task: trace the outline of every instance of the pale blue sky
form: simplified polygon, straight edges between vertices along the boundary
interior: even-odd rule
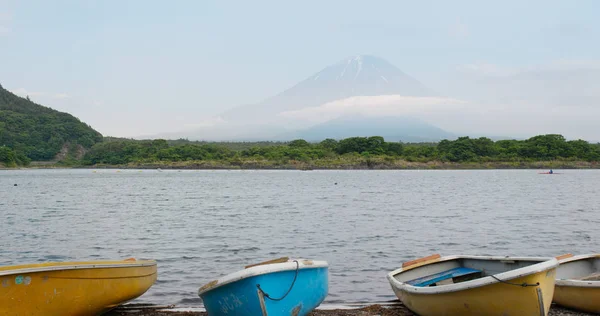
[[[445,83],[453,80],[453,74],[467,65],[487,65],[485,69],[528,69],[562,62],[595,63],[600,59],[600,1],[433,1],[289,1],[172,1],[0,0],[0,83],[8,89],[29,95],[36,101],[74,114],[107,135],[132,136],[163,132],[206,119],[236,105],[256,102],[285,89],[325,67],[350,55],[369,54],[380,56],[432,88],[452,96]]]

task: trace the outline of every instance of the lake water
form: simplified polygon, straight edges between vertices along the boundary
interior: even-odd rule
[[[600,252],[600,171],[569,170],[555,175],[540,175],[534,170],[469,171],[251,171],[64,170],[14,170],[0,172],[0,265],[62,260],[124,259],[129,257],[157,259],[159,266],[158,282],[137,301],[188,306],[202,304],[196,293],[200,286],[222,275],[242,269],[244,265],[283,256],[328,260],[330,267],[330,294],[325,302],[331,303],[384,301],[395,298],[386,279],[386,273],[401,266],[402,262],[434,253],[455,254],[551,256],[567,253]]]

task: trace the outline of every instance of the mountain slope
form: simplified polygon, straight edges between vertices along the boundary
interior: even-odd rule
[[[331,101],[357,96],[395,95],[412,96],[433,96],[432,92],[422,84],[383,59],[374,56],[360,55],[348,58],[326,68],[306,79],[289,89],[260,103],[238,107],[228,111],[221,116],[227,121],[238,121],[251,119],[256,120],[268,120],[280,112],[300,109],[305,107],[318,106]]]
[[[320,124],[310,128],[279,136],[281,140],[304,139],[308,141],[320,141],[327,138],[341,139],[358,136],[380,136],[389,141],[418,142],[429,142],[456,138],[456,136],[432,125],[417,119],[408,117],[368,117],[356,116],[352,117],[343,117]]]
[[[80,147],[87,148],[102,140],[102,135],[70,114],[57,111],[37,104],[26,98],[19,97],[0,86],[0,146],[5,146],[34,160],[50,160],[54,158],[60,153],[64,156],[71,148],[81,150]]]

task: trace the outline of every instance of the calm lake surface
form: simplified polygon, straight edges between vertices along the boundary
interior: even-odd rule
[[[402,262],[435,253],[454,254],[550,256],[570,252],[575,253],[600,252],[600,170],[570,170],[554,175],[539,175],[536,170],[469,171],[261,171],[55,170],[13,170],[0,172],[0,265],[49,261],[142,258],[157,259],[159,266],[158,282],[137,301],[161,304],[201,305],[197,292],[200,286],[220,276],[242,269],[244,265],[283,256],[327,260],[330,265],[330,292],[326,303],[391,300],[395,298],[385,274],[399,267]]]

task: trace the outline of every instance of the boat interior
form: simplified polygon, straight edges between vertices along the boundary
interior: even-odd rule
[[[565,280],[566,279],[578,280],[587,281],[600,281],[600,257],[592,257],[573,261],[561,263],[558,268],[556,278]]]
[[[472,280],[525,267],[542,262],[543,261],[525,260],[519,260],[512,258],[501,259],[495,258],[461,258],[461,257],[451,260],[446,260],[424,265],[410,269],[410,261],[402,266],[406,270],[394,275],[395,280],[417,287],[437,286],[458,283]]]

